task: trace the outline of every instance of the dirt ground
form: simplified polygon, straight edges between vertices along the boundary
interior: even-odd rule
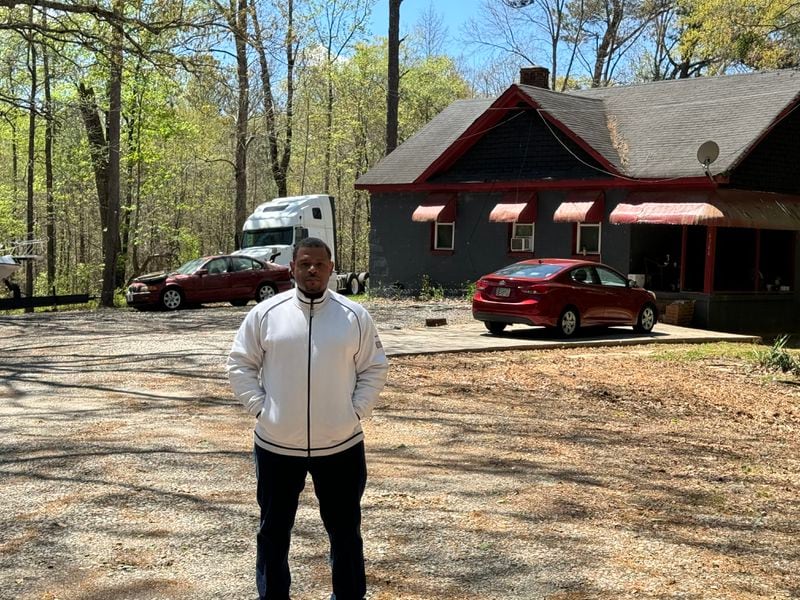
[[[370,479],[364,501],[364,535],[370,600],[511,599],[625,599],[632,598],[775,599],[800,598],[800,387],[797,380],[776,378],[754,369],[748,361],[712,351],[688,361],[696,347],[671,345],[403,357],[391,360],[390,381],[372,420],[365,425]],[[256,519],[250,418],[232,401],[222,365],[242,310],[221,309],[168,314],[98,312],[88,316],[0,317],[0,600],[255,599],[253,571]],[[291,553],[294,600],[323,600],[330,594],[325,539],[309,484],[302,497]]]

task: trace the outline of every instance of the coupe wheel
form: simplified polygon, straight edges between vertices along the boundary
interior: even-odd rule
[[[256,301],[260,302],[267,299],[273,297],[277,293],[277,289],[273,284],[269,283],[262,283],[257,290],[256,297]]]
[[[571,337],[576,333],[579,327],[580,323],[579,315],[576,309],[568,306],[561,314],[558,321],[557,327],[559,334],[563,337]]]
[[[499,322],[485,321],[484,324],[490,333],[494,335],[498,335],[502,333],[506,329],[507,325],[506,323]]]
[[[657,321],[656,310],[652,304],[646,304],[641,310],[638,317],[636,325],[634,325],[634,330],[638,332],[649,333],[653,328]]]
[[[168,288],[162,293],[161,300],[161,304],[164,309],[172,311],[177,310],[183,303],[183,294],[176,288]]]

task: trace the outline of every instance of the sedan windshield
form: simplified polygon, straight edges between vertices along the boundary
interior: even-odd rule
[[[510,277],[523,277],[537,279],[544,279],[562,270],[563,265],[539,264],[532,264],[516,263],[500,270],[495,273],[495,275]]]
[[[179,267],[175,272],[180,274],[187,275],[192,273],[203,264],[204,260],[203,258],[197,258],[186,263]]]
[[[243,232],[242,247],[247,248],[256,246],[289,245],[293,244],[294,231],[292,227],[284,227],[280,228],[274,228]]]

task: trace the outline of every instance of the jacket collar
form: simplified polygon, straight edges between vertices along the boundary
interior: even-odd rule
[[[308,297],[305,293],[297,287],[295,287],[295,296],[298,303],[305,308],[310,308],[312,305],[312,299]],[[316,308],[321,307],[328,303],[330,296],[330,291],[327,287],[321,297],[313,300],[313,306]]]

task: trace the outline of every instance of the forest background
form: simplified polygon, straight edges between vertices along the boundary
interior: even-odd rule
[[[30,264],[25,283],[26,294],[87,293],[100,296],[102,305],[113,306],[116,294],[131,277],[202,255],[232,250],[245,218],[256,205],[277,196],[326,192],[336,196],[340,265],[344,270],[367,271],[370,207],[367,193],[354,190],[355,180],[457,98],[494,97],[515,81],[519,68],[539,63],[550,69],[552,89],[560,90],[799,66],[800,58],[800,4],[790,0],[485,0],[458,32],[449,32],[433,1],[415,23],[403,23],[402,0],[0,0],[0,247],[21,240],[43,240],[44,259]],[[389,35],[373,36],[367,30],[370,14],[380,2],[390,5]]]

